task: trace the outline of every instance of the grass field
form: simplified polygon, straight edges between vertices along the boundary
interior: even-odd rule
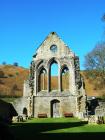
[[[16,140],[36,140],[40,139],[40,140],[44,139],[49,140],[60,139],[58,140],[71,139],[69,140],[76,139],[80,139],[93,138],[98,139],[105,136],[105,124],[86,124],[88,123],[75,118],[51,118],[43,119],[45,118],[41,118],[39,119],[33,119],[26,121],[28,122],[18,123],[13,123],[10,127],[12,133],[15,137]]]

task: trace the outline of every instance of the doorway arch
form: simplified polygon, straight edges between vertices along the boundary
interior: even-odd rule
[[[51,106],[50,110],[51,108],[51,117],[55,118],[60,117],[60,112],[59,111],[60,105],[60,101],[56,99],[52,100],[50,104]]]
[[[23,109],[23,114],[27,116],[28,114],[27,108],[25,106]]]

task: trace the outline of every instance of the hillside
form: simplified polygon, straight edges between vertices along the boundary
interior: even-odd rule
[[[18,67],[11,65],[1,65],[0,68],[0,96],[22,96],[23,92],[23,86],[24,80],[26,80],[27,79],[29,74],[29,70],[22,67]],[[98,88],[96,85],[96,83],[99,81],[87,78],[86,73],[85,71],[81,71],[81,74],[84,78],[85,82],[86,94],[89,96],[100,96],[104,94],[105,96],[105,90],[104,86],[103,88]],[[54,87],[56,87],[55,84],[57,83],[57,79],[56,77],[52,79],[51,82]]]
[[[26,80],[28,78],[29,70],[21,67],[17,67],[12,65],[1,65],[0,68],[0,93],[1,97],[2,95],[9,96],[7,95],[14,96],[22,96],[23,92],[23,86],[24,80]]]
[[[85,71],[81,71],[81,75],[83,76],[85,83],[86,94],[89,96],[101,96],[105,95],[105,86],[103,85],[104,86],[100,85],[100,82],[97,77],[97,79],[90,78],[87,76],[87,72]]]

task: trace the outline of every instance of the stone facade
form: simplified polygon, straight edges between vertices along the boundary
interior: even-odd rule
[[[98,116],[105,116],[105,101],[100,101],[99,100],[98,105],[95,109],[95,115]]]
[[[35,54],[33,55],[33,59],[31,63],[30,70],[30,74],[29,78],[24,84],[24,91],[23,98],[28,100],[27,105],[23,105],[27,108],[27,112],[29,116],[38,117],[38,114],[47,114],[47,117],[63,117],[65,112],[66,113],[73,113],[73,115],[79,117],[83,116],[83,113],[85,113],[85,108],[86,98],[85,94],[84,81],[80,74],[80,70],[79,59],[69,48],[59,37],[55,32],[51,32],[37,50]],[[51,81],[51,67],[54,62],[58,65],[58,77],[53,78],[52,82]],[[56,81],[58,86],[54,90],[51,85],[52,83],[53,81],[53,86]]]

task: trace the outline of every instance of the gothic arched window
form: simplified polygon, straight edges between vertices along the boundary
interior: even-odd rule
[[[38,81],[38,91],[48,90],[47,89],[47,73],[45,69],[46,68],[42,68],[40,71]]]
[[[50,91],[53,90],[58,90],[58,65],[56,61],[55,60],[51,62],[53,63],[50,64]]]
[[[69,70],[67,66],[63,67],[63,68],[61,72],[61,87],[62,91],[66,91],[69,90],[69,83],[70,85],[69,80]]]

